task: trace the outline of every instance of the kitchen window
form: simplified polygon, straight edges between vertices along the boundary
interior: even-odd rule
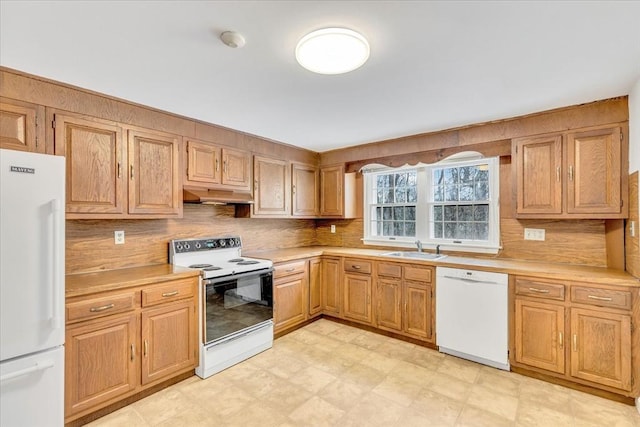
[[[471,159],[468,152],[431,165],[421,164],[396,168],[381,167],[365,169],[365,219],[364,242],[368,244],[409,247],[414,247],[418,239],[427,246],[441,245],[441,249],[497,253],[499,246],[499,158],[482,158],[475,154]]]

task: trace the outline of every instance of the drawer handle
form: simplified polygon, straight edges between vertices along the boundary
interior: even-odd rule
[[[361,269],[361,266],[359,265],[352,265],[352,268],[357,270]]]
[[[116,306],[112,303],[102,306],[96,307],[92,307],[90,308],[90,312],[99,312],[110,309]]]
[[[577,344],[577,334],[573,334],[573,351],[576,352],[578,351]]]
[[[177,289],[176,291],[168,292],[162,294],[163,297],[169,297],[174,296],[178,294],[178,293]]]
[[[543,293],[546,294],[550,292],[549,290],[536,288],[530,287],[528,289],[533,292],[539,293]]]
[[[600,301],[612,301],[612,298],[610,297],[603,297],[592,295],[588,295],[588,298]]]
[[[290,268],[285,270],[285,272],[292,272],[296,270],[295,266],[294,268]]]
[[[130,356],[131,361],[134,361],[135,355],[135,349],[134,344],[131,344],[130,348],[131,352],[131,358]]]
[[[148,342],[145,338],[144,343],[144,357],[147,357],[148,353]]]

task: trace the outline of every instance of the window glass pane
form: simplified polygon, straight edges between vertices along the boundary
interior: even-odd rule
[[[393,216],[395,220],[403,220],[404,218],[404,207],[394,207],[393,210]]]
[[[376,202],[377,204],[381,204],[384,203],[384,198],[385,190],[381,188],[380,187],[377,191],[376,198]]]
[[[395,203],[404,203],[408,200],[407,199],[406,197],[407,193],[405,188],[396,188],[395,191]]]
[[[452,239],[455,238],[456,230],[456,223],[454,222],[445,222],[444,225],[444,238],[448,239]]]
[[[386,236],[393,236],[393,222],[389,221],[384,221],[383,224],[383,235]]]
[[[446,168],[448,169],[444,169],[444,182],[446,185],[457,184],[458,182],[458,169],[456,168]]]
[[[444,207],[444,220],[447,221],[454,221],[457,219],[456,210],[456,206],[448,205]]]
[[[416,235],[415,226],[415,222],[406,222],[405,225],[405,236],[412,236],[412,237]]]
[[[382,208],[380,207],[376,207],[376,213],[375,217],[378,221],[382,220]]]
[[[415,214],[415,210],[416,208],[412,206],[407,206],[409,207],[405,207],[405,219],[414,221],[416,218]]]
[[[459,189],[459,200],[462,201],[473,201],[475,196],[474,192],[474,188],[473,184],[466,185],[465,183],[465,185],[461,185]]]
[[[473,219],[473,206],[459,206],[458,209],[458,221],[472,221]]]
[[[473,183],[474,178],[476,173],[476,167],[474,166],[468,166],[464,167],[459,168],[459,174],[460,182],[464,184],[468,184]]]
[[[435,187],[434,188],[434,201],[438,202],[444,200],[444,186],[440,185]]]
[[[487,205],[475,205],[474,208],[474,220],[484,222],[488,221],[489,206]]]
[[[475,223],[474,238],[476,240],[487,240],[488,238],[488,223]]]
[[[383,219],[385,220],[389,220],[393,219],[393,208],[391,207],[384,207],[383,210]]]
[[[475,195],[475,199],[478,200],[489,200],[489,186],[488,182],[476,182],[475,186],[476,188]]]
[[[434,224],[434,238],[442,238],[443,236],[443,223],[441,222],[437,222],[435,223]]]
[[[434,206],[433,209],[433,220],[436,221],[442,221],[443,219],[443,207],[441,206]]]
[[[445,188],[445,201],[458,201],[458,186],[456,185],[447,185]]]
[[[399,221],[395,221],[394,223],[393,221],[394,228],[393,235],[396,236],[403,236],[404,234],[404,226],[403,222]]]

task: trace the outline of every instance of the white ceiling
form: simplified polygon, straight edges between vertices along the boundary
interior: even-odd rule
[[[503,118],[628,94],[634,82],[640,77],[640,1],[602,1],[534,2],[506,1],[66,1],[0,1],[0,64],[9,67],[286,143],[319,151]],[[370,41],[371,59],[359,70],[340,76],[315,75],[300,67],[294,60],[295,44],[306,32],[329,26],[344,26],[360,32]],[[231,29],[245,35],[246,47],[231,50],[218,39],[220,32]]]

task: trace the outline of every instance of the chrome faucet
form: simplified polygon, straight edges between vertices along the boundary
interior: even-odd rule
[[[420,240],[416,240],[415,243],[417,246],[418,252],[422,252],[422,242]]]
[[[436,255],[440,255],[440,246],[439,243],[436,247]]]

